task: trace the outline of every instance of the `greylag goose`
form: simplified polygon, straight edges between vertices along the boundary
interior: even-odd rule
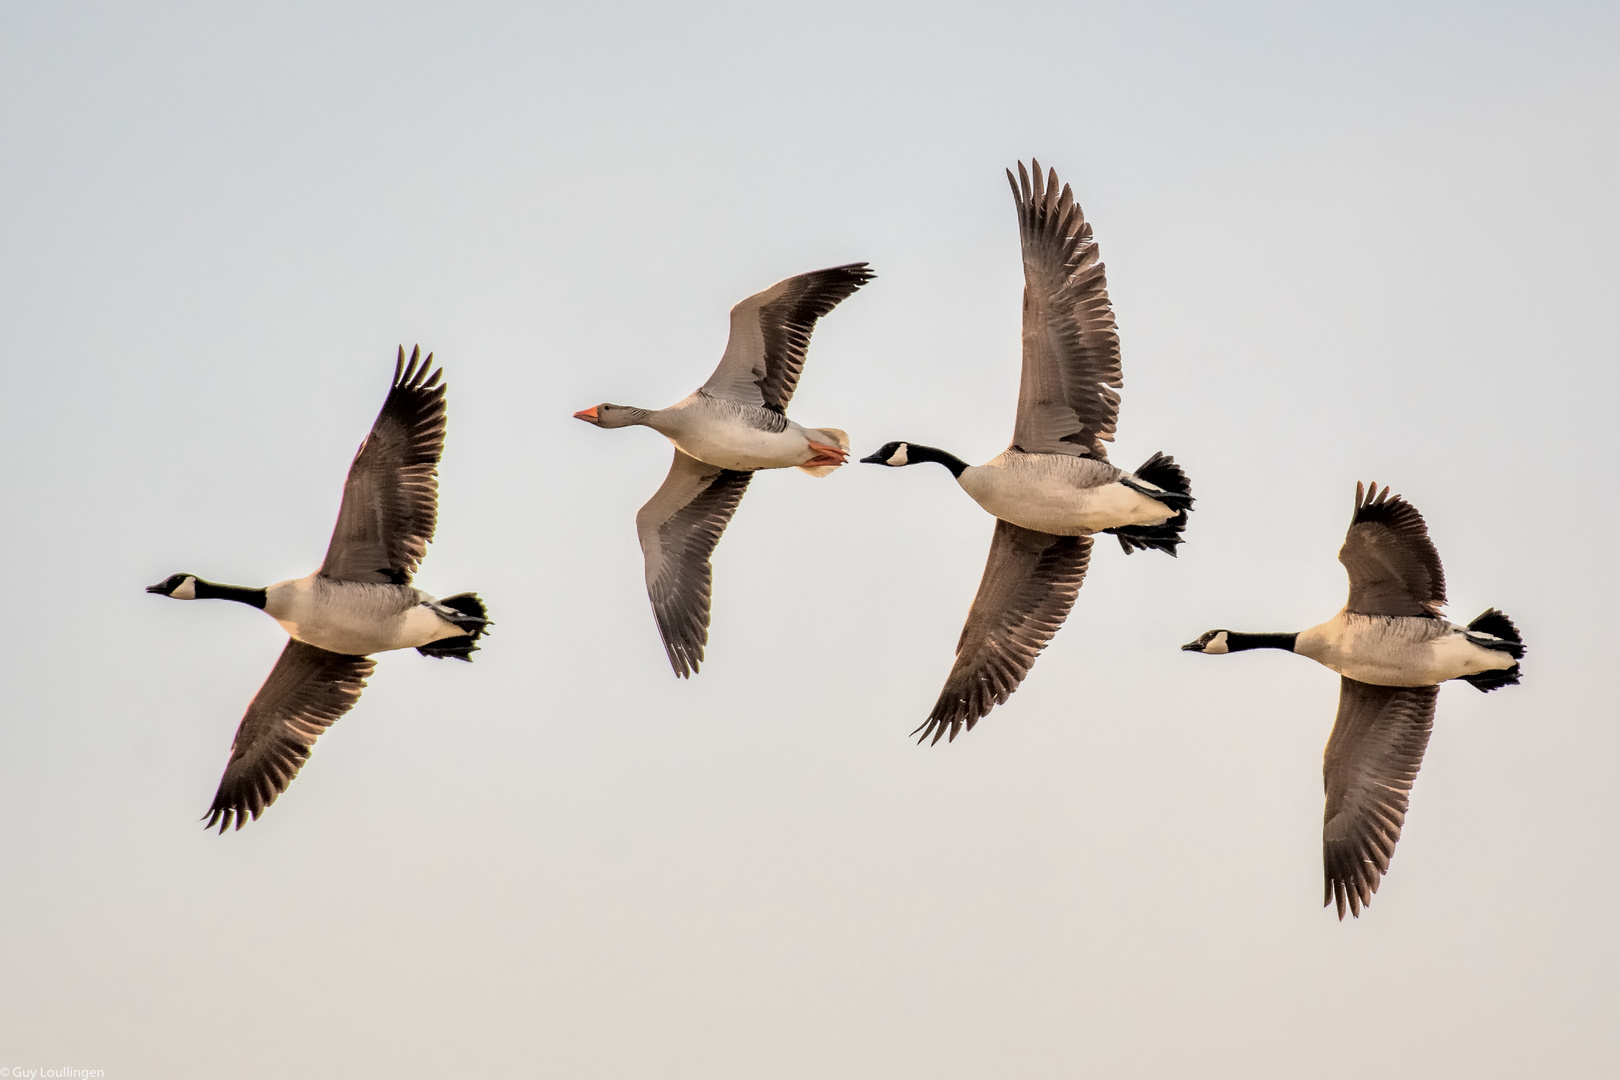
[[[730,337],[717,369],[700,389],[666,409],[654,410],[604,403],[574,413],[576,418],[603,428],[650,427],[674,444],[673,464],[663,484],[637,514],[636,525],[643,553],[646,585],[666,654],[678,678],[696,673],[704,656],[710,618],[712,554],[756,470],[794,467],[821,478],[848,460],[849,437],[837,428],[805,428],[784,415],[803,369],[811,334],[818,319],[874,277],[865,262],[799,274],[745,299],[730,310]]]

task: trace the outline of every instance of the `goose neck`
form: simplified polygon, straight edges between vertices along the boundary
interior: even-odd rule
[[[949,452],[937,448],[915,444],[908,444],[906,450],[908,463],[934,462],[942,465],[950,471],[954,477],[959,479],[964,471],[969,467],[967,463]]]
[[[1264,648],[1280,649],[1291,652],[1295,650],[1298,633],[1254,633],[1228,632],[1226,642],[1228,652],[1233,652]]]
[[[236,586],[209,582],[199,578],[195,583],[195,595],[197,599],[221,599],[242,603],[262,610],[266,607],[267,597],[267,589]]]

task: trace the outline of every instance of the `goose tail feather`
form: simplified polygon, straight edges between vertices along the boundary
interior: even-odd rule
[[[1171,456],[1156,451],[1132,476],[1122,479],[1122,483],[1176,511],[1175,516],[1157,525],[1122,526],[1104,531],[1114,534],[1127,555],[1139,549],[1155,549],[1176,557],[1176,547],[1183,542],[1181,535],[1187,523],[1187,515],[1194,501],[1188,477]]]
[[[470,662],[472,653],[479,649],[478,642],[492,624],[483,601],[474,593],[469,592],[439,599],[434,608],[439,617],[466,632],[460,635],[440,639],[418,647],[417,651],[422,655],[437,658],[454,658]]]
[[[1480,647],[1508,653],[1516,661],[1523,657],[1526,650],[1518,630],[1509,617],[1498,609],[1490,608],[1467,625],[1468,639]],[[1484,692],[1520,683],[1521,665],[1515,663],[1505,670],[1491,670],[1464,676],[1464,681]]]

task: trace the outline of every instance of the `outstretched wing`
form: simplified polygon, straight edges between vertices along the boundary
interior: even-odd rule
[[[1039,162],[1033,161],[1033,182],[1020,161],[1017,181],[1008,170],[1017,208],[1025,276],[1022,370],[1013,445],[1029,453],[1059,453],[1108,459],[1103,443],[1114,438],[1122,381],[1119,339],[1107,291],[1105,273],[1091,228],[1066,183],[1059,194],[1055,169],[1043,183]]]
[[[913,734],[921,733],[920,740],[954,739],[964,726],[969,730],[995,706],[1005,702],[1021,683],[1038,656],[1062,624],[1073,605],[1086,573],[1093,540],[1088,536],[1058,536],[1031,530],[998,519],[984,574],[958,644],[955,662],[929,719]]]
[[[415,347],[407,364],[401,347],[392,386],[370,434],[361,444],[348,474],[338,518],[321,571],[326,577],[345,581],[408,584],[435,533],[437,504],[437,467],[442,451],[446,425],[445,386],[440,383],[442,369],[432,370],[432,353],[422,362]]]
[[[1342,677],[1338,714],[1324,754],[1325,809],[1323,837],[1324,905],[1335,900],[1340,920],[1348,907],[1356,917],[1370,901],[1388,867],[1403,826],[1411,787],[1419,770],[1431,732],[1438,686],[1408,687],[1377,686]]]
[[[1380,492],[1375,482],[1367,489],[1358,481],[1354,517],[1338,557],[1347,570],[1351,582],[1347,610],[1359,614],[1411,616],[1437,615],[1447,600],[1442,566],[1421,514],[1401,496],[1390,497],[1388,486]]]
[[[372,658],[334,653],[291,639],[241,721],[205,827],[217,826],[222,833],[233,826],[239,830],[250,817],[255,819],[284,792],[309,756],[317,736],[353,707],[375,665]]]
[[[720,469],[676,450],[669,474],[654,496],[637,514],[637,529],[644,556],[646,586],[663,643],[675,673],[684,679],[697,671],[703,658],[710,618],[711,586],[711,556],[753,476],[752,472]]]
[[[711,394],[747,404],[784,412],[797,386],[815,322],[875,276],[864,262],[810,272],[786,279],[738,303],[730,311],[730,336],[720,364],[702,389]]]

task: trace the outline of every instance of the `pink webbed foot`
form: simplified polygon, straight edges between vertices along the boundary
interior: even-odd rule
[[[836,446],[831,446],[811,441],[808,445],[817,455],[803,463],[799,467],[841,466],[847,462],[848,452]]]

